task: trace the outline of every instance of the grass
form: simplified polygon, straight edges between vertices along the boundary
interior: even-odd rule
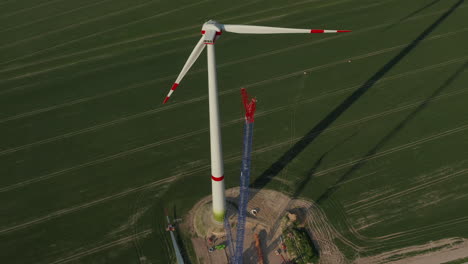
[[[461,258],[463,259],[454,260],[454,261],[445,262],[442,264],[463,264],[467,262],[468,260],[468,258]]]
[[[204,54],[183,81],[168,105],[160,105],[198,38],[202,23],[211,18],[227,23],[252,24],[306,28],[352,29],[354,33],[339,35],[274,35],[256,36],[223,34],[216,46],[220,95],[226,182],[228,188],[238,186],[242,134],[242,112],[239,91],[242,86],[259,99],[256,119],[251,177],[254,185],[278,190],[319,202],[335,228],[349,240],[365,249],[362,256],[449,237],[467,237],[467,170],[466,108],[468,75],[466,71],[467,51],[467,5],[462,1],[343,0],[323,1],[238,1],[236,7],[227,1],[123,1],[57,1],[21,0],[0,3],[0,119],[0,199],[2,206],[0,221],[0,261],[12,263],[138,263],[146,260],[152,263],[168,263],[174,260],[163,212],[166,207],[181,217],[201,198],[210,193],[206,63]],[[341,250],[352,260],[355,250],[339,243]],[[396,233],[401,234],[384,241],[377,238]]]

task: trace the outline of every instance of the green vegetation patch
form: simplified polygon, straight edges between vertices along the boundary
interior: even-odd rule
[[[313,244],[306,230],[302,228],[294,227],[286,229],[283,235],[285,239],[285,243],[289,254],[293,261],[300,264],[313,263],[317,262],[319,257],[318,253]]]
[[[443,262],[442,264],[461,264],[468,263],[468,257],[460,259],[459,259],[447,262]]]

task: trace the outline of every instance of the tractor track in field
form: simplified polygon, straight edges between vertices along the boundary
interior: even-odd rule
[[[159,146],[165,144],[170,143],[196,135],[202,133],[208,132],[208,127],[197,131],[193,131],[170,138],[158,141],[114,154],[88,162],[66,168],[50,173],[34,178],[13,184],[0,188],[0,193],[17,189],[34,183],[43,181],[69,172],[126,156]],[[314,176],[319,176],[348,167],[365,160],[370,160],[402,150],[425,142],[430,141],[467,129],[468,124],[458,128],[443,132],[439,134],[394,148],[381,152],[375,154],[364,159],[359,159],[349,162],[315,173]],[[416,107],[423,101],[419,101],[411,104],[389,110],[346,123],[338,125],[325,129],[323,133],[326,133],[359,124],[394,113]],[[253,151],[253,153],[262,153],[276,148],[285,146],[291,143],[291,140],[271,145],[270,146]],[[437,96],[430,100],[435,101],[452,95],[456,95],[468,90],[468,88]],[[242,121],[242,117],[222,124],[223,127]],[[258,113],[257,117],[271,113],[279,110],[273,109],[268,111]],[[300,137],[294,139],[294,142],[300,140]],[[280,109],[285,109],[288,107],[280,107]],[[236,160],[239,156],[233,158]]]
[[[117,240],[107,243],[101,245],[96,247],[85,250],[76,254],[59,259],[52,262],[49,263],[51,264],[58,264],[67,263],[92,254],[117,246],[130,243],[136,239],[139,239],[147,236],[154,232],[153,231],[152,229],[147,229],[143,231]]]
[[[367,237],[360,234],[349,222],[345,213],[345,212],[340,205],[335,205],[336,202],[332,201],[331,205],[333,208],[335,218],[339,219],[339,222],[343,224],[349,233],[356,239],[355,244],[347,239],[338,232],[336,232],[336,237],[355,251],[358,256],[362,253],[377,250],[381,250],[390,245],[398,245],[404,242],[413,242],[425,237],[427,237],[428,231],[432,234],[445,232],[449,229],[459,229],[467,226],[465,222],[468,222],[468,217],[462,217],[427,226],[424,226],[403,231],[387,235],[375,237]],[[362,243],[367,244],[372,244],[372,246],[358,246]]]
[[[159,112],[174,108],[180,104],[178,103],[150,110],[127,116],[107,122],[99,124],[86,128],[77,130],[27,144],[3,150],[0,151],[0,156],[12,153],[32,147],[42,145],[78,135],[95,131],[100,129],[119,124],[135,119],[158,113]],[[308,99],[297,102],[292,106],[290,105],[278,107],[270,110],[258,113],[257,116],[263,116],[293,107],[294,108],[296,104],[305,104],[318,101],[329,97],[339,95],[356,89],[359,85],[334,91]],[[387,77],[381,79],[379,83],[404,77],[410,75],[445,66],[463,61],[468,58],[468,56],[455,59],[449,61],[429,66],[412,71]],[[384,115],[403,110],[412,108],[423,101],[419,101],[414,103],[390,110],[387,112],[380,113],[380,115]],[[451,93],[443,94],[430,100],[434,101],[464,92],[466,90],[458,90]],[[201,130],[193,131],[183,135],[191,136],[203,133],[207,131],[207,129],[203,129]],[[240,118],[222,123],[222,126],[227,126],[239,122]],[[8,118],[0,120],[0,124],[12,119]],[[192,103],[197,98],[180,103]],[[376,116],[369,116],[368,118],[372,119]]]
[[[56,211],[46,215],[24,223],[3,229],[0,229],[0,235],[28,227],[32,225],[41,223],[63,215],[93,206],[107,201],[119,198],[138,191],[169,183],[181,177],[185,177],[202,171],[208,169],[210,165],[205,165],[195,169],[190,169],[186,171],[179,173],[179,175],[174,176],[160,180],[124,191],[113,195],[102,198],[80,205]],[[398,147],[391,149],[393,152],[382,151],[387,155],[396,151],[402,150],[407,148],[409,144],[412,146],[417,142],[420,144],[428,141],[428,139],[434,140],[458,132],[468,129],[468,125],[464,125],[426,138],[422,140],[415,141],[408,144],[404,144],[405,148]],[[290,143],[290,139],[284,142],[259,149],[253,151],[252,154],[256,155]],[[226,159],[225,163],[228,163],[240,160],[243,155],[238,155]],[[4,189],[9,187],[9,190],[18,188],[22,185],[16,186],[9,186],[2,189],[3,192],[8,190]],[[35,181],[45,180],[44,179],[38,179]],[[452,177],[460,174],[461,172],[452,176]],[[383,156],[377,153],[375,155]],[[51,175],[47,178],[53,177]],[[468,171],[467,169],[462,172]]]
[[[152,188],[156,187],[173,182],[181,176],[173,176],[156,181],[137,187],[130,188],[112,195],[104,197],[88,202],[74,206],[58,210],[43,216],[20,224],[5,228],[0,229],[0,235],[6,234],[48,221],[58,217],[91,207],[97,205],[126,196],[133,193]]]
[[[161,77],[156,79],[135,84],[122,88],[109,91],[91,96],[78,99],[60,104],[42,108],[0,119],[0,124],[6,122],[47,112],[87,102],[141,87],[152,84],[173,79],[177,76],[172,74],[171,76]],[[312,67],[307,69],[252,83],[244,85],[242,87],[256,87],[267,83],[285,79],[302,74],[305,72],[309,73],[310,72],[347,63],[347,60],[339,60],[334,62]],[[384,78],[378,81],[377,83],[402,77],[409,73],[417,73],[446,65],[444,63],[454,63],[468,56],[456,59],[440,64],[436,64],[416,70]],[[383,49],[352,57],[350,59],[355,60],[359,60],[393,51],[408,45],[408,43],[392,47]],[[208,96],[202,96],[166,106],[141,113],[151,113],[173,108],[195,102],[206,100]],[[463,29],[434,36],[426,39],[425,41],[453,35],[468,30],[468,28],[463,28]],[[233,88],[228,90],[222,91],[218,94],[223,95],[231,94],[238,91],[238,88]],[[217,67],[219,68],[236,63],[244,62],[245,58],[231,62],[221,64]],[[355,86],[335,91],[338,94],[356,89],[356,87],[360,87],[360,85]],[[21,87],[17,87],[6,90],[0,91],[0,95],[16,89],[21,89]],[[203,72],[206,70],[204,69],[189,72],[188,75]],[[142,115],[138,113],[134,115]]]
[[[27,67],[39,65],[45,63],[67,58],[100,50],[115,46],[138,41],[138,40],[147,38],[142,37],[93,48],[54,57],[10,67],[4,69],[0,69],[0,73],[8,72],[18,70]],[[162,52],[149,56],[144,56],[124,62],[80,72],[81,75],[114,67],[156,58],[165,55],[184,50],[184,51],[193,48],[193,45],[175,49]],[[102,53],[99,55],[85,58],[69,63],[58,65],[32,73],[27,73],[24,75],[29,76],[35,75],[42,73],[64,68],[78,64],[78,63],[99,60],[103,58]],[[165,35],[179,32],[200,27],[199,25],[189,26],[190,27],[179,28],[176,30],[168,31],[152,35],[152,37],[159,36],[158,34]],[[245,4],[226,9],[219,13],[228,12],[249,5],[259,2],[261,0],[256,0]],[[190,34],[183,37],[175,38],[158,42],[157,46],[160,44],[198,35],[200,34]],[[125,51],[108,53],[107,55],[112,57],[124,54],[129,51]],[[137,47],[133,47],[132,50],[136,50],[155,45],[153,44],[147,44]],[[104,2],[111,1],[109,0],[103,0],[103,1],[92,4],[93,5]],[[49,19],[49,17],[44,19],[44,20]]]
[[[435,179],[427,181],[423,183],[420,183],[415,186],[402,191],[387,195],[378,199],[373,200],[357,206],[352,207],[346,211],[349,214],[354,214],[389,200],[401,197],[401,196],[410,194],[420,190],[425,189],[439,183],[456,177],[468,173],[468,168],[451,174],[440,177],[435,177]],[[468,126],[465,127],[468,129]]]
[[[78,27],[87,24],[118,15],[133,11],[146,6],[160,1],[161,0],[150,0],[140,4],[116,11],[108,13],[104,15],[85,20],[80,22],[71,24],[61,28],[52,30],[33,36],[29,37],[4,45],[0,46],[0,50],[3,49],[17,46],[19,44],[33,40],[41,38],[60,32]],[[201,3],[208,1],[208,0],[198,2]],[[62,0],[57,0],[60,1]]]
[[[446,232],[451,229],[455,229],[460,230],[460,228],[465,228],[468,221],[468,217],[459,217],[461,218],[452,219],[439,224],[431,225],[399,232],[392,234],[379,237],[375,237],[364,240],[361,240],[367,243],[371,243],[374,245],[365,247],[358,253],[380,250],[393,246],[397,247],[403,243],[412,244],[423,239],[428,236],[428,234],[434,235],[435,234],[442,234]],[[350,230],[353,235],[355,231]]]
[[[12,13],[4,14],[0,15],[0,18],[4,18],[9,17],[16,15],[20,13],[26,12],[40,7],[49,5],[58,2],[63,1],[65,0],[49,0],[51,1],[46,1],[38,5],[33,6],[31,7],[25,8],[11,12]],[[0,4],[1,5],[5,3]],[[6,1],[9,2],[11,1]]]
[[[308,202],[302,202],[302,206],[306,205],[310,209],[306,210],[307,216],[306,221],[311,231],[313,240],[317,243],[321,256],[320,263],[347,263],[349,262],[339,250],[333,242],[336,239],[340,241],[355,251],[355,255],[357,260],[361,254],[371,251],[377,250],[381,250],[391,245],[397,246],[403,242],[408,243],[413,243],[426,236],[429,231],[431,234],[447,232],[447,229],[455,229],[465,227],[468,221],[468,217],[462,217],[446,221],[442,223],[411,229],[401,232],[379,237],[374,237],[370,238],[362,236],[347,223],[347,219],[341,219],[350,233],[355,236],[358,242],[352,242],[346,238],[332,226],[321,208],[314,203]],[[372,243],[372,246],[360,246],[359,243]]]
[[[338,231],[336,237],[355,251],[358,256],[363,253],[373,250],[381,250],[390,245],[394,245],[398,246],[402,242],[412,242],[427,236],[428,231],[432,234],[446,232],[447,228],[452,229],[466,227],[466,222],[468,222],[468,217],[462,217],[427,226],[410,229],[404,231],[382,236],[374,237],[369,237],[361,235],[349,222],[345,214],[345,210],[341,209],[341,206],[337,205],[333,201],[332,207],[334,207],[335,215],[346,228],[349,233],[353,235],[357,242],[354,243],[345,238]],[[372,244],[372,246],[358,246],[362,243],[367,244]]]
[[[193,98],[193,99],[170,105],[142,112],[132,115],[113,120],[109,122],[103,123],[86,128],[63,134],[53,137],[41,140],[20,146],[0,151],[0,156],[22,150],[32,147],[48,143],[78,135],[94,131],[110,126],[118,124],[138,118],[154,114],[163,111],[175,108],[181,104],[188,104],[201,99],[199,98]],[[404,77],[410,75],[434,69],[463,61],[468,58],[468,56],[463,57],[432,65],[419,69],[383,78],[378,83],[379,83]],[[332,96],[340,95],[344,93],[349,92],[360,86],[356,85],[348,88],[336,90],[316,97],[297,102],[300,104],[304,104],[317,101]],[[0,120],[1,123],[33,115],[52,110],[56,107],[49,108],[39,109],[33,112],[29,112],[6,118]],[[276,108],[267,112],[272,113],[291,107],[290,105]],[[449,96],[448,94],[444,94],[433,99],[433,101],[442,97]],[[412,108],[414,104],[413,104],[404,107]],[[225,123],[226,124],[232,124],[233,120]],[[268,113],[259,113],[260,116]],[[206,130],[199,131],[200,134]],[[73,104],[79,103],[78,101]],[[397,108],[396,111],[400,111]],[[251,86],[251,84],[246,86]]]
[[[0,2],[0,6],[7,4],[16,0],[6,0],[2,2]]]
[[[30,54],[18,57],[14,59],[0,63],[0,65],[6,65],[10,63],[44,53],[44,52],[78,42],[82,40],[88,39],[94,37],[134,24],[138,23],[145,20],[163,16],[171,14],[171,13],[180,11],[190,7],[202,4],[211,0],[205,0],[200,2],[199,2],[179,8],[170,10],[162,13],[158,13],[149,17],[133,21],[98,32],[88,35],[69,41],[63,42],[54,46],[46,48],[42,50],[34,52]],[[42,63],[59,59],[61,59],[80,54],[87,53],[105,48],[107,48],[124,44],[135,42],[146,39],[145,37],[140,37],[101,46],[92,48],[87,50],[76,52],[60,56],[39,61],[39,63],[29,63],[25,66],[29,66]],[[194,28],[197,26],[193,26],[184,28],[166,32],[158,33],[152,35],[153,37],[160,36],[186,30],[188,28]],[[178,39],[187,38],[191,36],[185,36]],[[96,18],[93,20],[98,20],[102,18],[100,17]],[[13,69],[18,69],[18,67],[14,67]]]
[[[333,242],[337,237],[338,233],[330,224],[330,222],[327,218],[322,209],[318,207],[315,203],[302,201],[300,200],[294,200],[294,206],[299,206],[308,209],[304,210],[306,217],[305,221],[308,227],[308,231],[312,234],[312,237],[320,253],[320,257],[319,264],[343,264],[348,262],[337,246]]]
[[[443,137],[451,135],[458,132],[468,130],[468,124],[465,124],[456,128],[450,129],[431,136],[401,145],[384,151],[378,152],[373,155],[367,156],[368,157],[358,159],[338,165],[318,172],[313,175],[318,177],[321,176],[352,166],[361,162],[370,160],[374,159],[391,154],[398,151],[402,150],[428,142],[436,140]]]
[[[442,230],[446,230],[447,227],[452,227],[456,228],[459,227],[454,225],[457,225],[466,226],[466,222],[468,222],[468,216],[463,216],[465,217],[461,217],[449,220],[431,225],[411,229],[383,236],[377,237],[374,239],[380,239],[384,241],[392,240],[397,238],[408,237],[414,237],[414,235],[421,233],[426,233],[430,231],[438,230],[438,229]]]
[[[299,102],[301,97],[301,93],[304,88],[306,80],[306,76],[303,76],[300,84],[293,99],[293,100],[290,112],[291,113],[290,120],[290,143],[288,147],[291,148],[294,144],[294,138],[296,138],[296,117],[297,107],[299,106]],[[289,166],[286,166],[282,172],[281,178],[284,178],[279,181],[283,180],[287,181],[289,170]],[[273,177],[272,179],[281,179],[279,178]],[[286,183],[286,185],[290,185],[288,184]]]
[[[114,43],[103,45],[101,46],[62,55],[56,57],[48,58],[24,64],[3,69],[0,70],[0,73],[12,71],[27,67],[38,65],[45,63],[72,57],[75,56],[89,53],[125,44],[136,42],[150,38],[158,37],[171,34],[185,31],[191,29],[196,29],[201,27],[197,24],[184,27],[173,30],[157,33],[146,36],[140,37],[135,38]],[[198,32],[197,34],[184,34],[184,36],[161,41],[155,44],[145,44],[137,47],[133,47],[132,50],[136,50],[147,47],[154,46],[173,41],[192,37],[199,36]],[[221,12],[217,13],[220,14],[237,9],[241,7],[253,4],[258,2],[261,0],[255,0],[257,1],[252,1],[244,5],[237,6],[234,8],[225,9]],[[127,51],[122,52],[115,52],[111,55],[120,55],[126,53]],[[184,48],[183,50],[188,50],[194,47],[192,45]],[[148,56],[144,56],[134,61],[145,59],[149,57]],[[61,46],[72,43],[63,43],[58,46]],[[107,32],[108,31],[101,31],[100,34]],[[86,74],[91,71],[85,71]],[[149,56],[150,58],[155,57],[153,56]],[[95,57],[93,57],[86,59],[91,59]],[[76,41],[72,41],[73,43]],[[135,60],[129,61],[131,62]]]
[[[34,25],[36,23],[46,21],[56,17],[62,16],[79,10],[84,9],[101,4],[103,3],[113,1],[111,0],[102,0],[100,1],[78,7],[75,8],[67,11],[42,18],[23,24],[14,26],[9,28],[1,29],[0,32],[1,33],[15,29],[25,27],[30,25]],[[260,1],[261,0],[256,0],[242,5],[238,5],[227,9],[223,9],[223,11],[213,14],[215,15],[219,15],[220,13],[224,13],[230,11],[235,10],[248,5],[251,5]],[[162,16],[160,12],[159,14],[153,15],[149,17],[145,18],[146,19]],[[164,15],[171,14],[167,12],[171,12],[178,11],[180,10],[169,10],[164,12],[163,11]],[[195,28],[198,26],[192,25],[194,26],[190,26],[190,28]],[[143,21],[141,20],[137,20],[137,22]],[[128,24],[125,24],[121,26],[125,26]],[[183,29],[188,29],[188,27],[187,27]],[[178,31],[181,29],[177,30]],[[104,33],[106,32],[101,32]],[[31,65],[26,65],[29,66]]]
[[[68,14],[84,9],[101,4],[106,2],[113,1],[111,0],[102,0],[93,3],[74,8],[61,13],[53,14],[55,15],[50,15],[44,18],[37,19],[24,24],[16,25],[8,28],[4,28],[0,30],[0,33],[24,27],[48,20],[54,18]]]
[[[7,61],[0,63],[2,65],[37,55],[45,52],[51,50],[61,47],[100,35],[133,24],[152,18],[162,16],[188,8],[205,3],[211,0],[205,0],[200,2],[199,2],[179,8],[156,14],[150,17],[145,18],[130,22],[102,31],[98,32],[88,35],[72,40],[26,55]],[[200,28],[200,25],[195,25],[191,26],[188,26],[181,29],[158,33],[119,42],[103,46],[107,47],[114,46],[138,41],[165,35],[190,29]],[[267,12],[288,7],[295,6],[306,3],[311,2],[318,1],[316,0],[307,0],[299,2],[278,7],[271,8],[263,10],[245,14],[223,19],[225,21],[233,20]],[[219,15],[227,11],[221,11],[213,15]],[[191,36],[186,36],[182,38],[188,38]]]
[[[141,264],[141,259],[144,257],[138,236],[138,221],[142,214],[144,215],[145,212],[140,213],[139,211],[141,207],[142,200],[145,195],[145,191],[149,190],[145,189],[143,190],[137,194],[136,200],[133,204],[132,207],[132,211],[131,222],[130,227],[132,231],[132,235],[136,237],[135,238],[132,242],[138,257],[138,262]]]
[[[378,188],[368,192],[363,193],[360,195],[366,198],[358,199],[345,203],[343,207],[346,209],[362,205],[376,199],[380,199],[382,197],[390,194],[394,192],[394,190],[404,189],[408,186],[408,182],[405,179],[394,182],[392,185],[392,188]],[[426,174],[420,178],[416,181],[412,182],[413,185],[418,185],[423,184],[433,179],[438,178],[442,176],[448,172],[452,172],[452,170],[440,169],[432,173]],[[357,178],[363,178],[369,175],[365,175]],[[375,172],[370,175],[377,173]]]

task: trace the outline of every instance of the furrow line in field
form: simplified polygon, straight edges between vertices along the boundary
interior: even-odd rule
[[[20,182],[4,187],[0,188],[0,193],[9,191],[29,185],[34,183],[39,182],[70,172],[87,167],[99,164],[108,161],[123,157],[143,151],[153,148],[160,145],[169,143],[200,133],[199,131],[193,131],[188,133],[167,139],[155,142],[111,155],[91,161],[87,162],[60,170],[34,178]],[[209,129],[204,129],[207,131]]]
[[[121,152],[108,156],[78,165],[70,167],[31,179],[0,188],[0,193],[9,191],[23,187],[34,183],[43,181],[66,173],[101,163],[123,157],[159,146],[165,144],[170,143],[199,134],[208,132],[208,128],[205,128],[176,136],[168,139],[162,140]],[[392,109],[376,114],[372,115],[343,124],[334,126],[324,130],[324,133],[326,133],[366,122],[390,114],[409,109],[412,107],[416,107],[422,102],[417,102],[409,105],[400,107]],[[286,145],[291,142],[289,139],[288,141],[273,145],[252,152],[259,153],[263,152]],[[355,164],[353,163],[347,163],[319,172],[315,175],[320,176],[330,172],[330,170],[337,170]],[[261,112],[256,116],[259,117],[273,113],[287,108],[291,106],[285,106],[263,112]],[[432,100],[437,100],[461,93],[463,91],[468,90],[468,88],[461,91],[456,91],[433,98]],[[386,150],[385,154],[377,153],[373,157],[368,157],[368,159],[374,158],[389,154],[398,151],[397,149]],[[222,124],[223,127],[240,122],[242,122],[242,118],[229,121]],[[292,141],[295,142],[299,141],[301,137],[297,137]],[[9,150],[0,152],[2,155],[7,154]],[[405,146],[405,148],[410,147],[417,144],[413,143],[411,146]],[[353,162],[362,162],[362,159]],[[61,138],[72,136],[74,135],[72,134]],[[40,144],[48,143],[46,141]]]
[[[20,13],[26,12],[40,7],[49,5],[54,3],[57,2],[64,1],[62,0],[50,0],[34,6],[18,10],[12,12],[7,14],[1,15],[0,14],[0,18],[5,18],[10,17],[16,15]]]
[[[150,0],[150,1],[137,5],[133,6],[120,10],[116,11],[97,17],[82,21],[57,29],[48,31],[44,33],[34,36],[26,38],[4,45],[0,46],[0,49],[3,49],[16,46],[19,44],[33,40],[45,37],[49,35],[78,27],[87,24],[94,22],[111,17],[132,11],[143,7],[151,4],[155,2],[159,2],[161,0]],[[206,0],[201,2],[206,2]],[[7,63],[9,62],[4,62]]]
[[[468,130],[468,124],[456,128],[442,132],[438,134],[434,135],[418,140],[386,150],[364,158],[359,159],[332,167],[321,171],[313,175],[316,176],[322,176],[357,164],[362,162],[382,157],[395,152],[428,142],[436,140],[446,136],[448,136],[458,132]]]
[[[17,0],[6,0],[1,2],[0,1],[0,6],[7,4],[11,2],[15,1]]]
[[[144,20],[156,17],[162,16],[194,6],[210,1],[211,0],[205,0],[200,2],[199,2],[165,12],[156,14],[150,17],[130,22],[126,24],[121,25],[102,31],[98,32],[62,43],[42,50],[7,61],[0,63],[0,65],[7,64],[18,60],[27,58],[36,55],[61,47],[78,42],[82,40],[91,38],[133,24],[137,23]],[[117,45],[125,44],[165,35],[190,29],[200,28],[200,25],[195,25],[189,26],[183,28],[165,32],[157,33],[145,36],[132,39],[109,44],[104,46],[111,47]],[[316,0],[305,0],[307,1],[298,2],[293,4],[289,4],[284,6],[272,8],[245,14],[242,15],[224,19],[223,21],[228,21],[244,17],[248,17],[256,14],[263,13],[275,10],[298,5],[309,2],[318,1]],[[187,38],[191,36],[186,36],[181,38]],[[223,11],[219,13],[225,13]]]
[[[50,264],[58,264],[67,263],[92,254],[120,245],[129,243],[137,239],[139,239],[145,237],[153,232],[154,231],[150,228],[136,234],[131,235],[99,246],[83,251],[73,255],[56,260]]]
[[[99,60],[111,57],[111,55],[109,54],[101,54],[101,55],[74,61],[58,66],[51,67],[39,70],[39,71],[25,73],[11,78],[2,80],[3,81],[10,81],[33,76],[45,73],[65,67],[75,66],[76,65],[85,62],[90,62]]]
[[[143,185],[139,187],[134,188],[106,197],[102,198],[80,205],[60,210],[21,224],[6,228],[0,230],[0,235],[11,232],[44,222],[60,216],[96,205],[111,200],[116,199],[141,190],[154,187],[162,184],[169,183],[181,177],[185,177],[200,172],[209,168],[209,165],[204,165],[194,169],[189,169],[176,175],[148,184]],[[252,154],[260,154],[279,147],[286,146],[291,142],[288,139],[287,141],[254,150]],[[85,164],[79,165],[65,170],[44,176],[37,180],[36,181],[44,180],[51,177],[82,167],[89,166],[90,162]],[[468,125],[466,125],[458,128],[449,130],[439,134],[438,135],[445,134],[445,135],[459,132],[461,128],[467,129]],[[224,163],[229,163],[240,160],[242,156],[238,155],[226,159]],[[13,189],[21,187],[20,182],[15,187],[6,187],[1,189],[2,192],[6,191],[6,188]],[[438,136],[434,134],[433,138]],[[294,140],[300,140],[300,137]],[[107,160],[109,158],[103,158]],[[468,169],[464,170],[468,172]],[[27,183],[23,184],[27,186]],[[31,182],[35,179],[32,179]]]
[[[0,123],[1,123],[50,111],[78,104],[102,98],[129,90],[164,81],[170,80],[176,77],[176,75],[173,75],[132,85],[130,86],[83,98],[60,104],[38,109],[31,111],[0,119]],[[274,78],[266,79],[261,81],[243,85],[243,87],[254,87],[271,82],[284,79],[302,74],[305,71],[310,72],[330,67],[348,62],[345,60],[340,60],[334,62],[309,68],[307,69],[291,73]],[[393,76],[393,78],[399,78],[411,74],[439,67],[462,60],[468,56],[459,58],[445,62],[441,64],[437,64],[422,68],[416,71],[412,71]],[[366,54],[359,55],[351,58],[353,60],[358,60],[392,51],[407,45],[407,44],[403,45],[398,45],[393,47],[371,52]],[[201,101],[207,99],[207,95],[199,97],[162,107],[148,112],[155,111],[161,111],[157,109],[171,109],[177,106],[182,106],[189,103]],[[460,30],[446,33],[434,36],[425,40],[430,40],[452,35],[464,31],[468,30],[468,27]],[[238,91],[238,87],[220,92],[220,95],[227,95]],[[346,89],[335,91],[339,93],[354,89],[361,86],[357,85]],[[206,69],[193,71],[188,74],[194,74],[204,72]],[[375,83],[378,83],[387,80],[391,80],[387,77],[382,79]],[[217,68],[221,68],[228,65],[227,64],[222,64]],[[0,95],[7,92],[9,91],[0,91]],[[228,63],[232,66],[232,61]]]
[[[388,195],[379,199],[373,200],[359,206],[353,207],[352,209],[345,211],[349,214],[353,214],[368,208],[372,207],[381,203],[401,196],[410,194],[420,190],[425,189],[434,185],[435,184],[445,181],[464,174],[468,172],[468,169],[463,169],[463,170],[429,181],[415,186],[407,189],[403,191]],[[465,129],[468,129],[468,126],[465,126]]]
[[[409,236],[412,237],[418,234],[436,230],[440,229],[444,229],[450,226],[458,225],[462,224],[466,226],[465,222],[468,222],[468,217],[464,216],[466,217],[461,217],[454,219],[435,224],[412,229],[392,234],[379,237],[377,237],[377,239],[381,239],[383,241],[387,241],[384,243],[388,243],[390,239],[391,240],[402,238]],[[397,242],[399,241],[394,241]]]
[[[37,23],[41,22],[54,18],[78,11],[82,9],[84,9],[101,4],[106,2],[113,1],[111,0],[101,0],[103,1],[98,1],[93,3],[82,6],[68,10],[64,12],[55,14],[54,15],[50,15],[44,18],[37,19],[24,24],[17,25],[7,28],[1,29],[0,32],[1,33],[15,29],[21,28],[26,26],[33,25]]]
[[[167,178],[166,178],[147,184],[137,187],[131,188],[121,192],[108,196],[94,200],[90,202],[58,210],[43,216],[20,224],[5,228],[0,229],[0,235],[6,234],[48,221],[58,217],[66,215],[74,212],[92,207],[103,203],[127,196],[127,195],[141,191],[147,189],[157,187],[164,184],[167,184],[177,179],[180,176],[172,176]]]

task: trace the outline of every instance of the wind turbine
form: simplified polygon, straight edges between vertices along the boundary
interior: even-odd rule
[[[312,29],[301,29],[245,25],[235,25],[221,24],[214,20],[210,20],[203,24],[201,32],[202,36],[196,45],[182,69],[171,89],[165,99],[163,103],[167,102],[172,94],[176,89],[185,75],[197,59],[207,45],[208,69],[208,89],[210,124],[211,173],[212,185],[212,198],[214,219],[219,222],[223,221],[226,209],[224,185],[224,176],[222,156],[218,95],[214,44],[218,37],[224,32],[247,34],[273,34],[296,33],[339,33],[350,32],[350,30],[334,30]]]

